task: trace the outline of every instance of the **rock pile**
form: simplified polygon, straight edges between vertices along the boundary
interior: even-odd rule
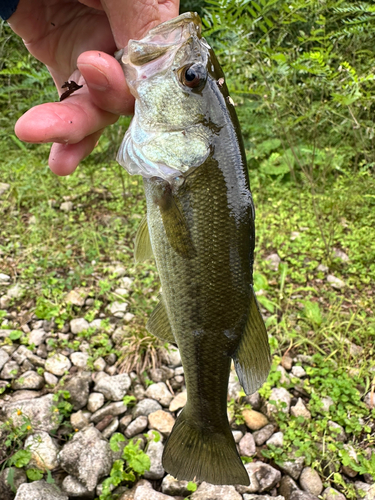
[[[23,448],[32,454],[25,467],[13,467],[13,476],[7,468],[0,473],[0,500],[62,500],[95,499],[103,492],[103,482],[110,474],[114,462],[121,455],[110,448],[109,439],[118,431],[126,437],[123,446],[131,440],[138,441],[149,457],[151,465],[141,480],[128,490],[123,484],[113,491],[113,497],[122,500],[180,500],[190,495],[191,500],[270,500],[317,500],[319,496],[326,500],[345,500],[339,485],[325,487],[328,483],[293,448],[288,459],[281,463],[265,458],[263,450],[283,449],[285,437],[278,424],[277,413],[307,422],[312,418],[307,395],[302,385],[311,358],[300,356],[293,359],[285,357],[277,368],[280,381],[289,384],[288,388],[277,386],[271,387],[267,398],[257,393],[243,399],[234,371],[231,375],[228,391],[232,403],[228,414],[240,455],[245,458],[250,486],[219,486],[203,483],[193,492],[186,481],[178,481],[164,471],[161,460],[165,441],[171,431],[178,413],[187,401],[183,370],[178,350],[173,347],[163,353],[164,364],[160,368],[150,369],[142,380],[136,373],[119,373],[116,352],[93,358],[89,343],[83,335],[75,348],[69,347],[75,336],[91,328],[100,335],[100,319],[89,323],[83,318],[74,319],[61,330],[49,321],[41,321],[31,318],[22,325],[22,339],[17,330],[0,329],[0,436],[9,436],[9,429],[24,428]],[[348,467],[340,469],[353,491],[363,491],[365,500],[375,499],[375,486],[369,474],[360,475]],[[120,344],[124,332],[121,326],[109,325],[111,347]],[[328,426],[334,430],[337,441],[348,442],[348,436],[338,423],[330,421]],[[44,471],[44,478],[32,482],[26,474],[28,469]],[[322,412],[328,412],[333,400],[328,397],[322,399]],[[363,399],[370,409],[373,404],[370,393]],[[0,461],[6,459],[6,448],[0,450]],[[161,436],[156,440],[154,430]],[[72,300],[81,299],[79,293]],[[46,478],[54,478],[52,485]]]

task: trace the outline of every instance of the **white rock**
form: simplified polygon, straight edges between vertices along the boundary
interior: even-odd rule
[[[350,260],[347,254],[343,251],[339,249],[335,248],[334,249],[334,257],[338,258],[344,262],[348,262]]]
[[[23,292],[23,291],[20,285],[19,284],[15,284],[13,287],[9,288],[7,292],[7,296],[11,298],[18,299],[22,296]]]
[[[375,393],[374,393],[370,391],[370,392],[367,393],[364,399],[364,403],[366,404],[369,409],[371,409],[375,408]]]
[[[67,202],[63,202],[60,206],[60,210],[64,212],[70,212],[73,208],[73,203],[70,201],[65,201]]]
[[[88,353],[79,352],[75,352],[70,355],[70,358],[73,365],[78,367],[79,368],[87,368],[87,362],[89,358],[90,357]]]
[[[242,500],[241,496],[236,490],[234,486],[230,485],[216,485],[202,482],[195,492],[190,496],[191,500]]]
[[[270,254],[265,260],[269,262],[270,267],[274,269],[274,270],[278,270],[279,265],[281,261],[281,259],[277,253],[272,253],[274,254]]]
[[[237,444],[239,443],[243,436],[243,433],[241,431],[237,430],[232,430],[232,434],[235,442]]]
[[[3,310],[8,308],[10,304],[11,300],[11,298],[6,295],[3,295],[0,299],[0,309],[4,309]],[[1,285],[1,280],[0,283]]]
[[[274,388],[271,390],[271,394],[268,401],[275,401],[276,405],[269,402],[266,403],[266,413],[269,418],[271,418],[273,414],[278,412],[280,408],[280,410],[285,413],[288,414],[290,410],[291,396],[288,391],[284,388]]]
[[[340,425],[333,421],[329,420],[328,423],[328,429],[330,430],[331,434],[335,440],[343,442],[347,441],[347,437],[344,428]]]
[[[298,238],[299,238],[299,237],[301,233],[298,231],[294,231],[291,233],[290,240],[293,241]]]
[[[290,409],[291,414],[295,417],[299,417],[301,416],[305,418],[306,420],[310,420],[311,418],[311,414],[304,404],[302,399],[298,398],[297,404]]]
[[[90,424],[89,420],[82,410],[80,410],[70,415],[70,422],[74,430],[80,430]]]
[[[116,417],[126,412],[127,408],[122,401],[117,401],[119,402],[115,402],[105,405],[107,406],[102,407],[90,416],[90,421],[96,424],[102,420],[105,416],[110,415],[113,417]]]
[[[135,315],[129,312],[128,312],[124,315],[123,319],[125,323],[130,323],[128,322],[132,321],[135,316]]]
[[[87,427],[76,433],[70,441],[66,443],[61,451],[58,455],[58,460],[61,466],[65,471],[74,476],[90,491],[94,490],[101,478],[109,475],[113,461],[112,454],[109,443],[103,439],[101,434],[95,427]]]
[[[4,349],[0,348],[0,371],[1,371],[6,362],[10,359],[9,355],[7,353]]]
[[[278,365],[276,369],[277,371],[281,373],[280,382],[282,384],[290,384],[290,376],[289,378],[288,373],[286,370],[282,365]]]
[[[45,329],[33,329],[29,334],[29,339],[28,341],[29,345],[35,344],[33,345],[38,346],[42,344],[45,340],[47,336],[47,333],[43,330]]]
[[[239,452],[241,456],[251,457],[255,455],[256,453],[256,447],[254,439],[251,433],[247,432],[242,438],[239,443]]]
[[[346,497],[341,493],[337,490],[333,488],[329,487],[328,487],[323,491],[322,495],[324,499],[325,500],[346,500]]]
[[[186,405],[187,399],[187,391],[185,390],[176,395],[171,402],[169,406],[169,411],[173,412],[178,410],[182,408]]]
[[[93,497],[84,485],[73,476],[67,475],[63,481],[61,486],[63,491],[67,494],[73,499],[77,497],[80,498],[91,498]]]
[[[11,278],[10,277],[9,275],[2,273],[0,273],[0,283],[5,283],[9,282]]]
[[[90,321],[89,326],[91,328],[94,328],[96,330],[100,330],[101,328],[102,319],[96,318],[98,319],[94,319],[91,323]]]
[[[116,266],[113,270],[113,274],[117,277],[123,277],[126,273],[126,269],[122,266]]]
[[[6,183],[0,182],[0,196],[1,196],[10,188],[10,184]]]
[[[330,407],[335,404],[334,403],[333,399],[329,396],[327,396],[321,398],[322,407],[320,408],[320,412],[324,413],[328,413],[330,411]]]
[[[44,384],[44,378],[36,372],[32,370],[28,370],[21,375],[18,379],[13,380],[12,385],[13,390],[38,390],[43,388]]]
[[[87,292],[81,289],[75,289],[73,290],[72,290],[66,295],[64,299],[67,304],[77,305],[75,306],[81,307],[84,305]]]
[[[186,497],[192,493],[187,489],[187,487],[189,482],[182,480],[179,481],[169,474],[164,477],[161,485],[163,493],[168,495],[175,496],[179,496]]]
[[[104,359],[105,358],[100,357],[96,359],[93,364],[95,370],[99,372],[104,371],[104,370],[106,367],[106,363]]]
[[[235,372],[236,371],[231,370],[228,383],[228,398],[237,401],[239,397],[239,393],[241,389],[241,386],[238,380],[238,378]]]
[[[70,328],[72,333],[74,334],[78,334],[88,329],[89,327],[89,323],[83,318],[77,318],[70,321]]]
[[[125,435],[127,438],[131,438],[138,434],[142,433],[147,427],[148,423],[148,418],[145,416],[139,416],[129,424],[125,432]]]
[[[341,289],[345,287],[346,285],[344,281],[332,275],[328,275],[327,277],[327,281],[333,288],[337,289]]]
[[[116,432],[119,426],[119,420],[118,418],[114,418],[110,423],[102,432],[102,436],[106,439],[110,439],[110,438],[114,432]]]
[[[55,386],[58,382],[58,378],[54,375],[49,372],[45,371],[43,374],[45,382],[49,385],[51,386]]]
[[[160,383],[150,385],[146,391],[146,397],[153,399],[159,402],[163,407],[168,407],[172,400],[173,396],[168,389],[164,382],[158,382]]]
[[[375,500],[375,484],[371,485],[360,481],[355,481],[354,485],[357,491],[360,495],[361,500]],[[364,496],[359,492],[364,492],[366,496]]]
[[[130,387],[131,383],[130,377],[125,373],[114,376],[110,376],[103,372],[99,372],[96,376],[95,380],[95,384],[94,391],[104,393],[105,398],[109,400],[116,401],[120,401],[125,395],[127,391]]]
[[[117,317],[119,313],[121,313],[121,317],[123,317],[127,309],[128,305],[128,303],[115,301],[116,302],[111,303],[108,307],[109,312],[113,315]]]
[[[45,369],[56,376],[60,376],[64,375],[65,371],[69,370],[71,366],[71,362],[67,357],[63,355],[58,353],[47,359],[45,363]]]
[[[87,405],[87,409],[91,412],[94,413],[102,407],[105,401],[104,395],[102,393],[96,392],[92,392],[89,396]]]
[[[283,436],[284,436],[283,432],[277,432],[270,437],[266,442],[267,445],[272,445],[278,447],[283,447]]]
[[[162,442],[160,441],[157,442],[152,439],[149,443],[146,453],[149,456],[151,464],[149,471],[145,471],[144,477],[147,479],[160,479],[165,475],[165,471],[162,465],[162,457],[164,446]]]
[[[34,481],[35,482],[21,484],[17,492],[16,496],[14,500],[69,500],[67,495],[61,492],[58,487],[54,484],[49,484],[44,480]]]
[[[42,470],[55,470],[58,466],[57,455],[60,450],[60,448],[54,439],[53,440],[47,432],[41,431],[40,432],[30,435],[26,440],[24,444],[24,449],[29,449],[32,455],[31,460],[28,465]]]
[[[168,350],[164,350],[163,352],[163,356],[165,359],[167,365],[170,366],[174,368],[181,365],[182,364],[179,349],[172,345],[169,345]]]
[[[292,375],[299,378],[302,378],[306,376],[306,372],[303,367],[299,366],[293,366],[291,370]]]
[[[129,277],[122,277],[119,281],[121,285],[121,287],[127,290],[129,290],[132,288],[133,284],[133,279]]]
[[[253,493],[267,491],[273,488],[280,481],[281,477],[281,472],[269,465],[259,461],[255,461],[244,465],[247,471],[249,476],[250,485],[246,486],[240,485],[236,486],[236,490],[241,494],[248,493]]]

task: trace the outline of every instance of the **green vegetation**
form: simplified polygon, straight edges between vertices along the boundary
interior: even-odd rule
[[[196,9],[204,16],[205,31],[224,69],[242,126],[256,211],[257,240],[254,285],[265,316],[276,363],[261,394],[268,397],[273,385],[289,387],[275,367],[283,355],[307,354],[314,356],[303,389],[310,399],[311,421],[276,413],[277,424],[284,433],[284,448],[269,447],[263,450],[265,459],[280,464],[291,452],[304,455],[326,482],[340,488],[348,498],[356,498],[339,471],[340,464],[362,473],[375,474],[374,455],[368,456],[366,450],[375,443],[369,424],[374,417],[361,400],[375,385],[375,228],[374,61],[375,8],[372,1],[312,0],[211,0],[204,2],[184,1],[183,10]],[[8,310],[0,311],[0,326],[16,329],[7,343],[22,337],[16,318],[26,309],[42,319],[54,320],[61,329],[67,321],[82,315],[89,321],[107,313],[107,306],[115,300],[128,302],[133,318],[125,327],[121,345],[111,346],[105,322],[100,334],[90,329],[78,335],[75,341],[53,340],[55,346],[75,347],[74,342],[84,340],[90,342],[90,362],[115,350],[122,353],[122,365],[127,371],[135,367],[142,376],[146,367],[158,364],[160,343],[145,332],[146,319],[156,303],[159,284],[154,263],[135,266],[132,253],[135,232],[145,210],[141,179],[129,176],[113,159],[130,119],[125,116],[105,132],[93,154],[70,177],[58,178],[47,167],[49,145],[24,145],[15,136],[12,128],[17,118],[32,105],[58,98],[46,69],[26,53],[20,42],[3,23],[0,28],[0,181],[11,186],[0,196],[0,270],[24,286],[24,296],[12,300]],[[100,499],[107,499],[111,488],[125,479],[130,482],[147,469],[143,452],[129,442],[107,481]],[[352,437],[356,460],[328,427],[328,419],[338,422]],[[118,297],[119,279],[114,269],[120,264],[126,269],[126,275],[134,279],[130,296]],[[80,286],[88,299],[83,308],[65,302],[66,293]],[[6,460],[16,466],[17,433],[30,431],[9,427],[11,438]],[[56,404],[63,417],[69,415],[69,404],[62,392]],[[321,414],[321,399],[329,395],[334,403],[327,414]],[[67,212],[60,209],[62,203],[72,201],[73,209]],[[275,264],[266,258],[277,252],[281,262]],[[342,282],[327,281],[329,274]],[[239,409],[232,403],[239,424]],[[323,439],[326,448],[318,447]]]
[[[99,498],[99,500],[112,500],[111,491],[122,482],[133,484],[139,476],[142,476],[146,471],[150,469],[150,460],[148,456],[140,447],[140,439],[136,442],[130,440],[125,447],[121,448],[119,443],[127,441],[121,433],[115,433],[110,440],[110,445],[113,452],[120,452],[123,448],[121,459],[115,460],[108,478],[104,480],[102,493]]]
[[[306,368],[307,378],[300,384],[298,379],[281,381],[281,372],[276,370],[276,364],[280,359],[275,359],[269,382],[273,386],[294,389],[298,383],[300,393],[310,397],[309,404],[312,419],[306,419],[302,416],[285,415],[282,405],[276,415],[277,424],[284,435],[283,447],[278,447],[271,444],[261,451],[263,456],[282,466],[285,461],[301,456],[305,457],[305,464],[314,468],[325,478],[340,486],[348,500],[357,498],[354,488],[343,479],[340,467],[345,466],[356,472],[369,474],[375,479],[374,456],[369,451],[374,445],[373,430],[371,426],[374,416],[361,400],[361,391],[357,389],[365,382],[360,374],[341,366],[318,353],[311,358],[311,365]],[[330,425],[331,421],[341,425],[351,440],[347,443],[337,436],[340,430]],[[332,398],[328,411],[323,410],[323,398]],[[269,387],[266,383],[260,392],[269,398]]]

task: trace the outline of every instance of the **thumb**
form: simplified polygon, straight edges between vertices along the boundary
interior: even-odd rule
[[[118,48],[124,48],[130,39],[141,39],[148,31],[162,22],[177,16],[179,12],[179,0],[124,0],[120,2],[117,0],[102,0],[102,5],[108,17],[116,44]]]

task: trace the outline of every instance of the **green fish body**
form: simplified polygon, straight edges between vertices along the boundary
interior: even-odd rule
[[[118,161],[131,172],[143,175],[147,205],[147,216],[142,222],[136,238],[136,260],[141,261],[154,255],[162,286],[160,301],[150,318],[147,327],[150,332],[162,339],[177,344],[183,364],[187,391],[187,403],[178,418],[164,449],[163,467],[177,479],[204,481],[214,484],[249,484],[248,475],[238,454],[227,417],[227,389],[231,363],[233,359],[239,380],[248,395],[261,387],[269,372],[270,358],[267,335],[252,287],[254,243],[254,210],[240,130],[233,104],[229,96],[222,71],[211,48],[201,36],[199,16],[189,13],[167,22],[150,31],[142,41],[131,41],[122,58],[125,74],[131,90],[136,98],[135,116],[119,151]]]

